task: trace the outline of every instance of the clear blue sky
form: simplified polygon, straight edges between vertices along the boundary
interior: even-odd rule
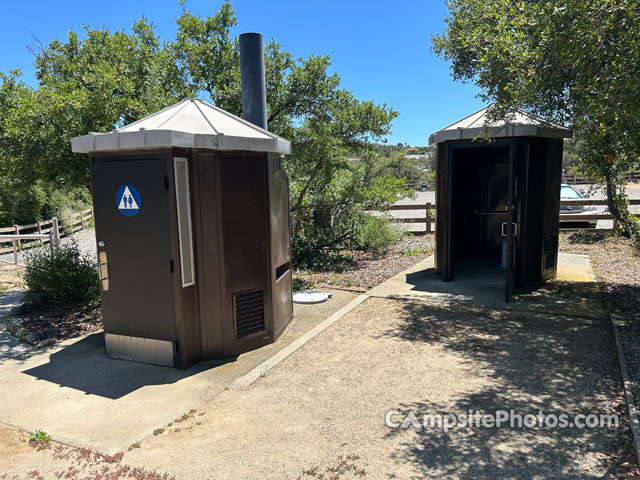
[[[297,56],[320,54],[331,56],[334,70],[341,76],[343,87],[352,90],[359,99],[386,103],[400,112],[388,140],[392,143],[404,142],[414,145],[427,145],[429,134],[481,108],[483,104],[475,97],[478,91],[474,86],[455,83],[450,76],[448,65],[430,52],[430,34],[442,32],[447,11],[443,1],[435,0],[390,1],[336,0],[314,1],[273,0],[267,1],[231,0],[239,21],[235,33],[254,31],[263,33],[266,39],[275,38],[283,47]],[[80,33],[83,23],[96,29],[105,26],[112,30],[127,29],[143,14],[155,24],[157,33],[165,40],[171,40],[175,33],[175,19],[182,12],[177,0],[114,0],[93,2],[85,0],[33,0],[4,2],[0,8],[0,71],[21,68],[28,83],[35,84],[32,56],[25,47],[33,41],[32,34],[45,44],[57,38],[64,40],[71,26]],[[189,0],[187,5],[192,12],[211,16],[220,6],[220,0]]]

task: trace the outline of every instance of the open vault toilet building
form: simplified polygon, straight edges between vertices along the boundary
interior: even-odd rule
[[[436,271],[445,281],[471,279],[490,282],[505,282],[505,301],[509,301],[514,285],[533,284],[555,277],[557,272],[558,228],[563,139],[573,136],[569,129],[523,112],[517,112],[507,120],[490,122],[487,107],[431,135],[429,142],[437,145],[436,186],[436,248],[435,255]]]
[[[106,350],[108,356],[184,368],[205,358],[231,356],[273,342],[292,318],[292,280],[290,256],[288,178],[280,163],[282,155],[290,153],[290,142],[201,100],[188,99],[111,133],[86,135],[72,140],[72,151],[89,154],[91,171],[101,285]]]

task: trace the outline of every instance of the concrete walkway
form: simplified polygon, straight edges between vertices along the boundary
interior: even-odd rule
[[[13,293],[0,297],[0,362],[10,358],[18,358],[27,356],[31,350],[26,345],[18,341],[9,333],[5,329],[2,319],[9,313],[12,308],[19,306],[23,295],[22,293]]]
[[[233,358],[203,362],[185,371],[175,369],[108,358],[104,353],[103,335],[98,333],[67,341],[44,350],[38,350],[18,341],[0,327],[0,422],[28,431],[39,429],[49,432],[55,440],[79,447],[89,447],[105,453],[115,453],[148,436],[154,431],[218,395],[237,379],[262,363],[356,297],[354,292],[334,291],[331,301],[315,306],[295,306],[295,318],[280,339],[274,344]],[[0,298],[0,316],[18,303],[19,296]]]
[[[624,406],[614,401],[620,389],[613,337],[608,322],[601,315],[596,286],[585,258],[563,257],[562,265],[576,270],[547,285],[547,292],[519,292],[513,305],[499,304],[499,294],[474,285],[459,285],[453,291],[434,280],[426,262],[370,291],[374,295],[268,372],[247,390],[225,390],[212,397],[194,388],[176,392],[170,382],[156,382],[145,396],[135,399],[145,407],[134,415],[125,410],[109,413],[111,421],[121,430],[136,428],[136,415],[157,422],[163,433],[146,436],[136,448],[124,452],[123,464],[166,472],[185,479],[439,478],[454,479],[621,479],[619,453],[627,427],[550,429],[459,427],[446,432],[440,428],[390,429],[384,422],[389,409],[401,412],[394,420],[413,410],[419,419],[424,414],[461,414],[477,410],[486,413],[512,409],[517,414],[577,414],[624,413]],[[34,464],[45,478],[70,466],[69,460],[43,451],[16,454],[7,473],[22,475]],[[102,433],[101,445],[121,448],[125,434],[84,430],[76,436],[87,441]],[[55,436],[68,420],[60,409],[47,430]],[[3,418],[11,412],[6,403],[24,401],[15,397],[20,388],[0,399]],[[193,407],[194,411],[184,421],[168,426],[165,418]],[[92,423],[91,414],[105,417],[105,411],[68,412]],[[210,378],[195,375],[175,383],[200,382],[203,390]],[[119,397],[101,397],[103,409],[136,392]],[[62,393],[76,403],[79,396],[60,384]],[[170,400],[160,406],[158,398],[167,396]],[[43,402],[54,410],[59,407],[47,401]],[[575,308],[567,301],[571,294]]]
[[[504,274],[496,275],[488,281],[483,277],[465,276],[460,280],[443,282],[435,272],[434,258],[430,257],[372,289],[369,295],[390,298],[419,299],[437,302],[449,302],[475,304],[496,308],[530,312],[534,311],[547,314],[559,314],[603,319],[604,315],[598,289],[588,256],[582,255],[560,253],[558,259],[558,276],[541,287],[533,289],[515,289],[511,303],[504,303]]]

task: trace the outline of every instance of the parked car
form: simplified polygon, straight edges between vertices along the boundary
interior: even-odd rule
[[[579,215],[593,215],[597,213],[597,206],[573,205],[560,205],[560,214],[563,215],[568,214],[575,215],[575,219],[568,220],[560,219],[560,228],[596,228],[597,220],[585,219],[581,219]],[[561,200],[576,200],[585,198],[574,188],[567,184],[561,184]]]

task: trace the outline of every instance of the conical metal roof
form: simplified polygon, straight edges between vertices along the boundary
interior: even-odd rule
[[[518,110],[507,118],[496,121],[490,119],[488,114],[493,105],[490,105],[430,135],[428,144],[434,144],[450,140],[467,139],[472,139],[480,135],[492,138],[519,137],[523,136],[553,138],[572,138],[572,131],[565,127],[523,111]]]
[[[121,128],[108,133],[92,133],[72,139],[72,152],[85,153],[96,151],[158,147],[178,147],[229,150],[245,150],[288,154],[292,151],[290,142],[247,121],[225,111],[200,99],[185,99],[178,103]]]

